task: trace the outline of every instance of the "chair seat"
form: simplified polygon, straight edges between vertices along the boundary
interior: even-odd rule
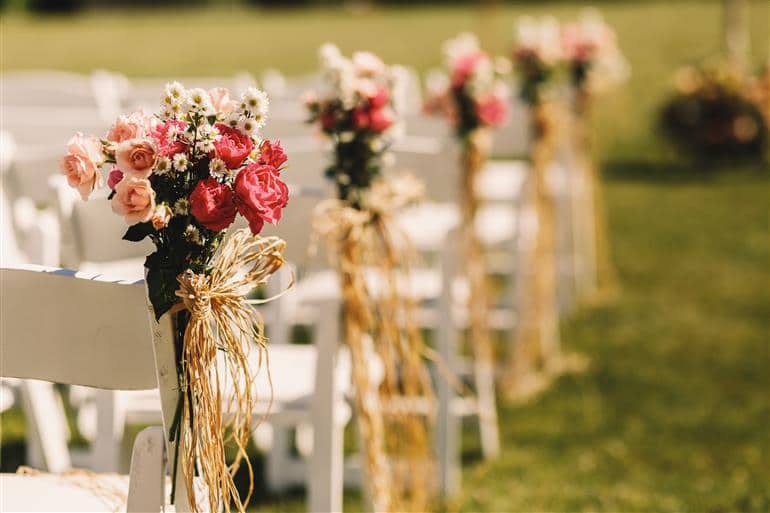
[[[104,512],[125,511],[128,488],[128,476],[113,474],[85,474],[81,475],[62,475],[46,474],[34,475],[12,474],[0,474],[0,511],[27,512]]]
[[[491,160],[485,166],[479,177],[477,184],[479,195],[484,199],[488,201],[512,201],[517,199],[522,194],[528,171],[529,171],[529,164],[523,160]]]
[[[460,211],[458,205],[451,203],[423,203],[404,210],[398,217],[398,221],[416,249],[424,252],[437,251],[443,248],[448,235],[451,230],[459,226],[460,220]],[[517,232],[516,213],[510,205],[502,204],[492,204],[481,208],[477,214],[476,225],[476,232],[483,245],[487,247],[496,247],[513,239]]]
[[[7,512],[121,512],[126,511],[126,502],[129,486],[129,476],[107,473],[99,474],[88,471],[75,470],[60,475],[44,473],[38,474],[0,474],[0,511]],[[197,503],[201,512],[209,511],[204,483],[196,477],[195,486]],[[166,478],[166,511],[173,511],[173,507],[168,505],[170,490],[170,479]]]
[[[327,270],[313,273],[299,280],[292,295],[287,297],[286,306],[289,316],[297,323],[311,323],[315,313],[312,309],[308,309],[306,305],[332,300],[338,300],[340,294],[338,277],[336,271]],[[411,291],[414,297],[424,303],[420,310],[420,319],[423,326],[436,327],[440,321],[435,302],[441,294],[442,284],[441,272],[436,269],[420,268],[412,270],[411,281],[403,284],[402,291]],[[470,294],[468,280],[463,276],[457,276],[453,282],[453,316],[458,328],[468,327],[467,305]],[[490,328],[503,330],[512,329],[516,317],[509,307],[491,308],[490,315]],[[376,291],[380,284],[377,273],[373,271],[366,277],[370,288]]]

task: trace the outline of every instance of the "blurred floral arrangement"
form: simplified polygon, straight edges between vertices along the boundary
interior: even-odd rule
[[[334,145],[334,162],[326,169],[326,176],[337,184],[339,198],[348,201],[351,205],[360,207],[364,193],[380,173],[387,150],[399,133],[400,126],[397,122],[396,107],[393,92],[401,75],[395,67],[386,66],[378,56],[368,52],[355,52],[351,58],[344,57],[335,45],[328,43],[319,48],[319,56],[325,89],[318,92],[312,91],[305,94],[304,102],[309,114],[308,123],[317,123],[324,134],[332,140]]]
[[[768,123],[767,114],[768,82],[767,71],[755,77],[748,77],[738,68],[724,61],[712,61],[701,66],[687,66],[679,69],[674,76],[675,91],[671,98],[663,105],[659,122],[663,133],[682,151],[693,157],[701,159],[722,158],[737,158],[758,159],[765,158],[768,145]]]
[[[512,53],[514,68],[520,80],[520,97],[526,102],[531,104],[540,101],[543,97],[553,93],[554,88],[561,78],[564,61],[564,54],[558,21],[552,17],[545,17],[538,19],[527,17],[521,17],[515,27],[515,38]]]
[[[504,58],[492,58],[480,48],[479,41],[473,34],[465,33],[445,42],[443,46],[444,65],[450,76],[433,74],[430,95],[424,107],[426,112],[445,115],[449,118],[459,137],[464,137],[478,128],[489,127],[500,127],[508,121],[510,108],[509,104],[510,90],[506,80],[511,70],[511,62]]]
[[[630,70],[628,64],[619,48],[614,30],[605,23],[598,11],[586,10],[576,22],[559,23],[554,17],[545,17],[538,19],[527,17],[519,18],[515,28],[515,38],[512,53],[515,68],[520,80],[520,96],[525,102],[534,103],[558,92],[558,88],[565,79],[576,89],[585,93],[601,92],[626,79]]]
[[[576,22],[570,22],[562,24],[560,34],[562,52],[572,86],[579,90],[592,93],[601,92],[627,79],[630,72],[629,66],[618,45],[615,31],[605,23],[598,11],[592,10],[586,10]]]

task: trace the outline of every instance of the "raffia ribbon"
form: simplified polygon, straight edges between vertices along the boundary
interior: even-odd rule
[[[188,270],[178,276],[179,288],[176,294],[189,314],[182,350],[182,386],[183,405],[180,423],[182,453],[180,457],[188,497],[195,497],[193,479],[197,469],[207,488],[210,511],[220,511],[220,500],[227,512],[233,504],[240,513],[244,511],[253,491],[253,472],[246,451],[251,431],[251,418],[256,399],[252,389],[253,379],[249,361],[249,353],[254,341],[260,352],[259,366],[265,357],[266,341],[262,320],[247,302],[246,294],[259,285],[283,265],[284,241],[276,237],[259,238],[245,229],[236,231],[226,240],[213,260],[210,274],[197,274]],[[248,469],[250,489],[246,497],[241,499],[234,483],[233,477],[244,460]],[[228,465],[225,458],[225,445],[231,441],[238,448],[234,461]],[[223,357],[224,365],[218,365],[217,354]],[[193,511],[199,511],[195,501],[191,499]],[[228,395],[224,398],[225,382],[228,386]]]
[[[356,411],[363,447],[364,465],[369,493],[374,511],[424,511],[427,505],[430,457],[429,428],[434,402],[430,379],[423,357],[426,353],[417,321],[417,309],[411,291],[404,293],[401,283],[409,283],[409,264],[411,249],[408,238],[395,226],[391,214],[421,196],[422,186],[411,177],[376,181],[366,195],[365,210],[354,209],[341,200],[328,200],[318,205],[314,217],[315,233],[326,241],[339,269],[343,302],[345,341],[351,351]],[[370,380],[364,342],[371,337],[384,366],[384,380],[378,391]],[[377,290],[371,290],[367,277],[369,270],[379,280]],[[428,405],[427,411],[404,407],[415,401]],[[400,459],[388,458],[389,453]]]
[[[527,260],[527,270],[522,275],[523,284],[522,308],[519,323],[515,334],[513,350],[511,354],[511,371],[506,379],[506,390],[511,399],[524,399],[540,391],[545,385],[544,379],[539,373],[540,368],[552,362],[558,355],[558,325],[556,310],[555,212],[554,200],[548,185],[547,174],[555,156],[559,118],[559,107],[553,101],[543,101],[532,106],[532,123],[535,137],[530,156],[533,181],[530,193],[537,217],[537,231],[534,249]]]

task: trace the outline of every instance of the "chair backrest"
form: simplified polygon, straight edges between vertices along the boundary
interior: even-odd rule
[[[297,186],[290,182],[290,200],[282,214],[282,218],[278,226],[265,224],[263,235],[275,235],[281,237],[286,243],[284,254],[287,261],[293,264],[301,271],[311,268],[323,267],[326,263],[324,252],[324,241],[318,239],[316,247],[317,251],[311,252],[313,240],[312,218],[315,207],[323,200],[331,197],[329,185],[324,183],[322,188],[312,188]]]
[[[386,170],[386,174],[409,172],[425,183],[427,199],[438,202],[457,202],[460,183],[460,174],[459,147],[453,140],[446,138],[430,138],[424,137],[421,145],[407,144],[408,139],[394,146],[395,163]]]
[[[142,283],[111,282],[96,277],[82,276],[72,271],[34,266],[0,269],[0,337],[2,344],[0,363],[0,376],[35,379],[107,389],[132,390],[157,388],[144,287]]]

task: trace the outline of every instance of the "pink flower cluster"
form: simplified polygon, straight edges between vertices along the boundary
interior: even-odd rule
[[[510,90],[505,80],[510,71],[510,63],[504,58],[493,59],[480,48],[477,38],[471,34],[465,33],[446,42],[444,46],[445,63],[450,77],[432,90],[424,110],[433,113],[439,113],[448,116],[460,133],[464,134],[481,127],[500,127],[508,121],[510,108],[509,104]]]
[[[251,88],[245,92],[240,102],[232,101],[226,89],[201,90],[197,89],[186,90],[178,82],[166,85],[160,116],[153,116],[140,112],[118,117],[103,140],[77,133],[68,143],[67,154],[61,159],[61,169],[71,187],[76,188],[85,201],[101,183],[100,168],[106,163],[114,164],[108,174],[107,184],[111,190],[112,209],[130,225],[150,222],[155,230],[164,230],[175,216],[186,217],[185,227],[195,220],[196,226],[186,232],[195,234],[200,227],[216,232],[226,229],[239,213],[247,219],[252,232],[258,235],[265,222],[277,223],[288,200],[288,188],[279,176],[287,158],[279,142],[259,139],[256,134],[266,118],[267,98],[261,91]]]

